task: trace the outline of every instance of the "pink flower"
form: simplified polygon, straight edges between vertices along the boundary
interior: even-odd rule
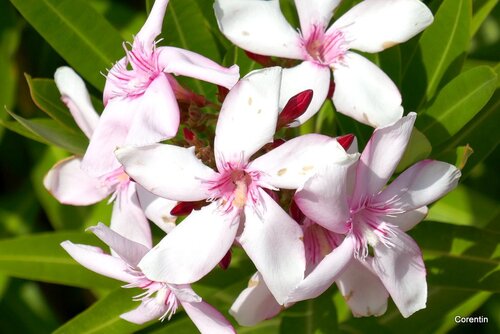
[[[355,6],[330,26],[329,22],[340,0],[295,0],[300,22],[299,32],[290,26],[281,12],[278,0],[216,0],[214,7],[219,26],[223,34],[235,44],[244,49],[257,54],[303,60],[303,64],[284,70],[280,105],[284,105],[290,97],[309,88],[314,90],[314,98],[308,109],[298,120],[301,124],[316,113],[327,96],[330,80],[330,70],[332,70],[335,83],[333,101],[337,110],[361,122],[375,127],[384,126],[393,122],[402,117],[401,97],[397,88],[387,75],[372,63],[360,55],[348,50],[353,49],[365,52],[378,52],[409,39],[427,27],[434,20],[430,11],[420,0],[366,0]]]
[[[140,288],[145,291],[133,299],[142,302],[135,310],[122,314],[121,318],[133,323],[140,324],[156,319],[163,320],[167,317],[168,321],[181,305],[201,333],[211,333],[215,334],[224,333],[235,333],[234,329],[228,321],[216,310],[204,301],[186,284],[179,285],[150,279],[136,266],[148,252],[150,248],[123,237],[101,223],[96,226],[89,228],[92,232],[111,248],[116,255],[105,254],[101,248],[86,245],[74,244],[69,241],[65,241],[60,244],[75,260],[88,269],[105,276],[126,282],[125,288]]]
[[[416,114],[411,114],[388,126],[376,129],[356,165],[347,168],[337,165],[333,165],[315,178],[311,178],[295,196],[296,202],[306,216],[329,231],[348,234],[341,244],[328,255],[323,260],[306,279],[319,269],[328,257],[335,256],[335,263],[344,263],[347,258],[352,262],[347,268],[347,273],[336,269],[322,271],[332,282],[342,274],[339,286],[344,291],[346,299],[362,295],[368,286],[376,292],[366,295],[375,297],[359,298],[350,305],[355,315],[368,315],[381,312],[385,290],[389,293],[403,316],[408,317],[416,311],[425,307],[427,295],[426,273],[420,250],[414,240],[405,233],[423,219],[427,212],[427,205],[435,201],[453,189],[457,184],[461,172],[452,165],[443,162],[427,160],[417,163],[398,176],[394,181],[384,188],[402,157],[411,134]],[[287,300],[289,302],[315,297],[317,293],[310,293],[304,287],[293,292]],[[366,267],[376,275],[382,284],[367,276],[357,279],[359,271],[366,271]],[[311,282],[316,290],[321,283]],[[346,252],[338,252],[343,247]],[[326,276],[318,276],[324,281]],[[373,249],[373,257],[369,252]]]
[[[124,236],[151,248],[150,228],[146,216],[168,233],[175,225],[175,218],[168,213],[177,203],[154,195],[130,180],[127,174],[120,167],[100,177],[92,177],[81,169],[81,158],[74,156],[63,160],[54,165],[44,178],[44,186],[57,200],[64,204],[77,205],[88,205],[96,203],[111,195],[110,201],[115,201],[111,219],[111,228]],[[77,124],[88,137],[92,136],[99,119],[98,115],[92,106],[88,92],[82,79],[70,67],[60,67],[55,74],[55,81],[61,93],[63,101],[68,107]]]
[[[226,97],[218,119],[214,148],[217,172],[196,158],[193,148],[183,148],[170,145],[157,145],[141,148],[125,148],[117,151],[117,156],[124,166],[127,173],[148,190],[165,198],[182,201],[197,201],[207,199],[213,203],[198,211],[194,211],[159,244],[138,266],[151,277],[172,282],[193,282],[205,275],[223,258],[235,240],[243,247],[258,269],[278,302],[282,303],[291,290],[302,280],[305,264],[301,229],[267,193],[266,189],[297,189],[325,163],[345,159],[346,153],[336,140],[326,136],[311,134],[292,139],[271,151],[252,160],[252,156],[262,147],[273,140],[278,118],[278,107],[281,68],[269,68],[264,70],[252,72],[236,84]]]
[[[119,164],[112,153],[117,147],[126,145],[141,146],[152,144],[175,136],[179,125],[179,110],[174,92],[169,82],[170,73],[177,75],[184,75],[214,83],[229,88],[235,84],[239,77],[239,68],[235,65],[227,69],[200,55],[189,51],[173,47],[156,47],[155,39],[160,33],[168,0],[157,0],[154,5],[146,22],[130,45],[125,44],[126,56],[117,62],[109,72],[104,90],[104,111],[90,140],[90,144],[84,157],[82,167],[92,176],[100,176],[117,168]]]

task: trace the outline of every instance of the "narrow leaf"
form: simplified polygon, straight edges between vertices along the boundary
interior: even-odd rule
[[[480,1],[476,0],[473,5],[474,7],[474,11],[471,24],[471,30],[470,35],[473,36],[476,34],[482,24],[498,3],[498,0],[486,0]],[[476,8],[479,4],[480,8]]]
[[[50,143],[65,149],[74,154],[81,155],[84,153],[88,144],[88,139],[81,133],[76,133],[65,129],[58,125],[58,123],[51,119],[46,118],[26,119],[13,113],[8,111],[13,118],[26,128]]]
[[[5,239],[0,241],[0,271],[10,276],[52,283],[89,288],[100,288],[109,289],[120,285],[120,282],[99,275],[83,267],[71,258],[60,245],[61,241],[69,240],[76,243],[95,245],[100,245],[104,248],[98,241],[96,237],[88,233],[76,232],[58,232],[33,235],[10,239]]]
[[[11,2],[25,18],[64,59],[79,73],[95,87],[102,90],[104,83],[104,77],[99,73],[104,71],[123,56],[121,35],[113,27],[86,2],[81,0],[11,0]]]
[[[479,66],[461,74],[451,81],[440,91],[432,104],[423,112],[419,116],[417,120],[417,126],[429,139],[433,145],[438,145],[444,142],[449,137],[454,135],[468,123],[485,105],[491,97],[496,87],[497,77],[494,71],[490,68],[486,66]]]

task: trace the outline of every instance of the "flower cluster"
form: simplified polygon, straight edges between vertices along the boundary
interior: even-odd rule
[[[258,270],[229,310],[240,325],[252,325],[275,315],[296,302],[317,297],[335,282],[355,316],[381,315],[385,312],[389,295],[405,318],[425,307],[427,296],[426,271],[418,245],[405,233],[425,217],[428,205],[455,188],[461,172],[449,163],[427,160],[414,164],[388,184],[409,142],[416,116],[412,111],[403,117],[400,92],[384,72],[351,49],[374,53],[413,37],[433,21],[432,13],[418,0],[365,0],[328,26],[339,0],[295,0],[301,30],[292,29],[281,13],[278,0],[216,0],[214,6],[219,28],[230,41],[249,52],[253,58],[270,61],[277,57],[300,60],[301,64],[290,68],[273,66],[251,72],[239,80],[239,67],[225,68],[202,56],[186,50],[157,45],[168,0],[157,0],[144,25],[131,43],[124,44],[126,56],[116,62],[107,75],[103,100],[105,108],[100,116],[95,112],[82,79],[70,67],[59,68],[54,79],[73,117],[90,142],[85,155],[62,160],[51,169],[44,180],[45,187],[63,204],[88,205],[109,197],[114,204],[110,227],[101,223],[89,229],[111,249],[109,254],[96,247],[63,242],[62,246],[76,261],[92,271],[126,282],[125,288],[140,288],[145,291],[135,298],[141,306],[121,316],[130,322],[143,323],[157,318],[168,319],[182,306],[202,333],[234,333],[234,329],[222,314],[203,301],[190,287],[218,265],[228,267],[232,247],[241,247]],[[355,137],[349,134],[335,138],[319,134],[308,134],[285,140],[275,136],[280,128],[298,126],[314,115],[326,99],[331,97],[337,110],[376,129],[360,154]],[[181,86],[174,76],[183,75],[219,85],[220,105]],[[187,102],[202,107],[209,104],[219,111],[214,128],[196,119],[183,105]],[[148,219],[159,226],[167,235],[154,247]],[[176,225],[178,215],[188,216]],[[184,135],[176,137],[180,126]]]

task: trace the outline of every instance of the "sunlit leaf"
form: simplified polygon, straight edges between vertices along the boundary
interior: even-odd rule
[[[416,123],[417,127],[423,132],[434,146],[439,145],[455,134],[461,129],[481,110],[491,97],[496,87],[497,76],[491,68],[485,66],[481,66],[472,69],[461,74],[448,83],[438,94],[435,100],[424,112],[420,113]]]
[[[472,18],[471,27],[471,36],[474,36],[479,29],[481,25],[498,3],[498,0],[477,0],[473,2],[474,9],[474,13]]]

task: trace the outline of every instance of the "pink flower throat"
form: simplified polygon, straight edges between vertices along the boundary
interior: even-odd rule
[[[343,33],[341,31],[334,29],[328,29],[326,32],[322,25],[314,24],[311,29],[308,36],[302,36],[302,46],[307,60],[314,62],[320,65],[324,65],[328,66],[339,61],[343,56],[347,50],[347,49]]]

